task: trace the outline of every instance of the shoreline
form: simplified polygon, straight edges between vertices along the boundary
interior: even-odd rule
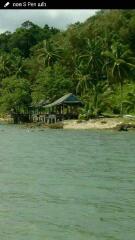
[[[66,129],[98,129],[96,130],[105,129],[113,129],[118,126],[116,125],[122,124],[122,121],[117,119],[111,118],[99,118],[95,119],[90,119],[86,121],[84,120],[80,121],[76,120],[70,120],[64,121],[64,125],[63,128]]]
[[[114,130],[123,131],[127,131],[130,129],[135,129],[135,117],[130,115],[126,115],[122,117],[102,117],[93,119],[85,120],[79,121],[81,120],[70,120],[64,121],[63,128],[66,129],[86,129],[105,130]]]
[[[42,128],[61,129],[66,129],[85,130],[93,129],[98,130],[112,130],[112,129],[120,131],[126,131],[130,129],[135,129],[135,118],[116,117],[110,117],[112,118],[107,117],[103,117],[101,118],[92,119],[86,120],[64,120],[63,122],[59,122],[52,124],[46,124],[39,122],[25,123],[17,124],[19,127],[19,125],[27,128]],[[8,118],[0,118],[0,123],[3,124],[13,124],[12,120]]]

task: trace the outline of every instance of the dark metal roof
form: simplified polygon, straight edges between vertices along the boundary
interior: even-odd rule
[[[44,106],[44,108],[47,108],[59,105],[66,104],[66,105],[69,104],[69,105],[74,104],[79,105],[83,105],[82,101],[77,98],[76,96],[71,93],[70,93],[68,94],[67,94],[55,101],[54,102]]]

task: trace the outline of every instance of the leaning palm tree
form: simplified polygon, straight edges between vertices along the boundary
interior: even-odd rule
[[[117,83],[120,85],[121,101],[120,106],[120,110],[121,116],[123,113],[123,86],[125,79],[129,77],[131,70],[133,70],[135,67],[135,59],[132,55],[131,51],[121,44],[120,43],[116,43],[112,45],[110,50],[105,51],[100,54],[108,59],[107,60],[107,61],[102,68],[107,67],[107,75],[109,76],[110,73],[110,78],[112,78]]]

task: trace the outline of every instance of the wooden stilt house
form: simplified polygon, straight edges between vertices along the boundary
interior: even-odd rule
[[[83,102],[76,96],[71,93],[68,94],[67,94],[55,101],[51,103],[44,106],[44,110],[45,109],[47,114],[51,119],[51,115],[53,119],[54,117],[54,122],[57,121],[61,121],[67,119],[77,119],[78,117],[78,108],[83,106]]]

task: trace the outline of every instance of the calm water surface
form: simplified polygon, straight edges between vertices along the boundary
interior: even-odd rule
[[[76,131],[64,130],[46,130],[42,131],[39,129],[29,130],[18,127],[0,125],[0,240],[135,240],[135,132],[92,131],[81,130]]]

